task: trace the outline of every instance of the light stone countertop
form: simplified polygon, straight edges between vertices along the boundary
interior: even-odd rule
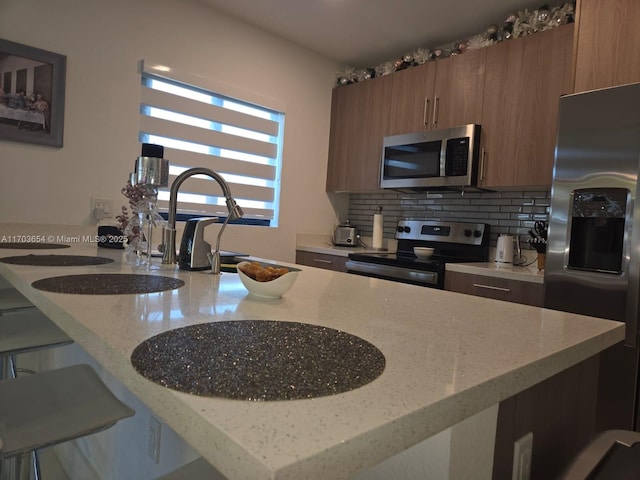
[[[371,237],[362,237],[362,245],[355,247],[343,247],[333,245],[331,235],[327,234],[298,234],[296,240],[296,250],[300,250],[309,252],[340,256],[348,257],[350,253],[370,253],[395,252],[396,248],[396,241],[392,239],[384,239],[384,250],[377,250],[370,247],[372,241]]]
[[[490,262],[466,263],[446,263],[446,270],[456,272],[490,276],[536,283],[543,283],[544,272],[538,271],[536,262],[528,266],[517,266],[501,264],[492,261]],[[337,247],[332,244],[330,235],[315,234],[298,234],[296,241],[296,249],[304,251],[347,257],[351,253],[378,253],[379,251],[364,247]],[[395,252],[396,246],[396,241],[391,239],[384,239],[390,252]],[[363,238],[365,244],[370,244],[370,238]],[[496,257],[492,250],[490,257]]]
[[[542,284],[544,280],[544,271],[539,271],[536,263],[529,266],[515,266],[507,264],[501,264],[494,262],[485,262],[481,263],[446,263],[446,271],[451,271],[455,272],[503,278],[512,280],[523,281]]]
[[[303,266],[293,288],[281,299],[267,300],[249,296],[236,275],[228,272],[219,276],[162,266],[151,271],[118,263],[86,267],[32,267],[0,263],[0,274],[25,295],[193,447],[229,479],[345,479],[593,355],[623,339],[625,326],[621,323]],[[139,343],[163,331],[204,322],[247,319],[293,321],[330,327],[361,337],[379,348],[386,358],[386,369],[376,380],[354,391],[310,400],[254,402],[202,397],[176,392],[146,380],[133,369],[129,356]],[[187,283],[181,289],[146,295],[74,295],[43,292],[30,287],[33,281],[47,277],[83,273],[149,273],[178,277]],[[69,249],[52,251],[0,250],[0,257],[33,253],[97,255],[121,259],[122,251],[102,249],[81,243]]]

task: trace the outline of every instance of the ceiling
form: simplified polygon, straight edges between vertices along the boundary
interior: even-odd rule
[[[483,32],[492,24],[501,26],[508,15],[525,9],[534,10],[545,4],[551,6],[561,5],[563,1],[523,0],[231,0],[200,0],[201,2],[300,45],[347,66],[360,67],[375,66],[400,57],[419,48],[436,48]]]

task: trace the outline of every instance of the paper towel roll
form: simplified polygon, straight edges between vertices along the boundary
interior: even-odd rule
[[[373,229],[373,234],[372,247],[375,249],[382,249],[383,245],[383,214],[374,214]]]

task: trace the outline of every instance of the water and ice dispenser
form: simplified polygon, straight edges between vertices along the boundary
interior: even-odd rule
[[[623,270],[624,241],[625,225],[630,196],[629,190],[624,188],[594,188],[573,190],[570,215],[569,252],[567,268],[572,269],[615,274],[620,274]]]

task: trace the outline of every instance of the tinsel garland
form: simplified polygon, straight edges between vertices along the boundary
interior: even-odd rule
[[[509,15],[501,27],[494,25],[489,26],[484,32],[446,46],[434,49],[419,48],[412,52],[405,54],[401,58],[389,61],[375,67],[358,68],[350,67],[337,74],[337,85],[342,86],[386,75],[431,61],[462,54],[466,51],[480,49],[502,41],[529,35],[554,28],[558,26],[574,22],[575,8],[575,1],[570,1],[560,6],[549,8],[546,4],[533,11],[526,10]]]

